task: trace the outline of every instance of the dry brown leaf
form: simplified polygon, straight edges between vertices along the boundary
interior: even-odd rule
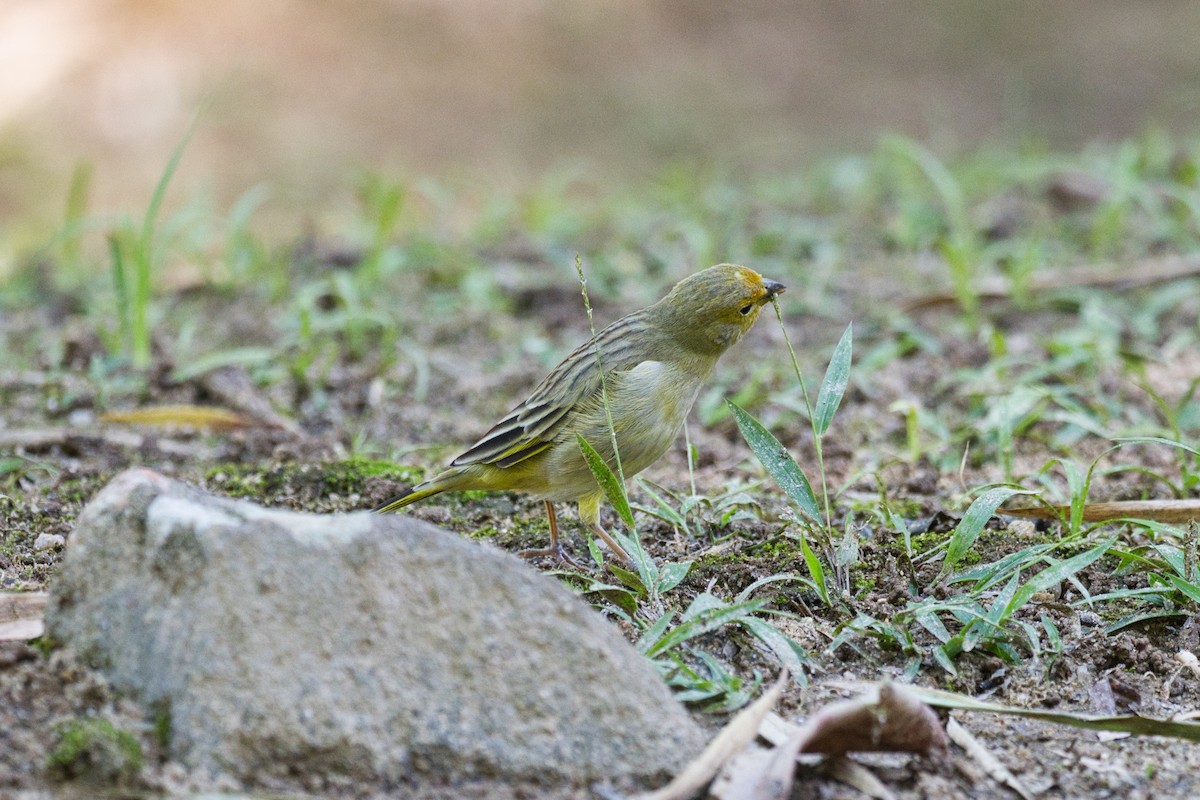
[[[895,796],[872,772],[862,765],[846,757],[838,757],[829,760],[827,770],[829,776],[840,782],[856,789],[860,792],[876,800],[894,800]]]
[[[762,720],[774,706],[786,685],[788,674],[785,670],[770,688],[760,698],[737,714],[714,738],[697,758],[687,765],[684,770],[665,786],[657,790],[635,796],[635,800],[685,800],[692,797],[710,783],[724,765],[754,740]]]
[[[1121,519],[1142,519],[1175,524],[1185,524],[1194,520],[1200,521],[1200,499],[1160,500],[1089,503],[1084,505],[1082,520],[1090,523]],[[1005,509],[999,509],[998,514],[1035,519],[1057,519],[1071,515],[1070,506],[1059,505]]]
[[[759,727],[758,734],[762,739],[775,746],[779,746],[789,739],[800,727],[796,724],[783,719],[776,711],[771,711],[764,718]]]
[[[711,800],[757,800],[757,793],[760,781],[772,760],[774,750],[751,743],[743,750],[737,754],[722,768],[710,787],[707,796]]]
[[[831,704],[814,715],[803,726],[788,722],[773,712],[764,717],[759,729],[760,737],[777,746],[774,757],[762,766],[763,775],[754,786],[754,791],[740,796],[757,800],[776,800],[790,796],[797,758],[800,753],[833,754],[828,763],[830,776],[875,798],[892,798],[892,794],[872,773],[839,754],[849,751],[878,751],[883,750],[926,753],[945,748],[945,737],[936,715],[903,686],[883,683],[857,698]]]
[[[944,731],[935,713],[905,686],[884,682],[860,697],[831,704],[816,713],[794,733],[792,737],[802,737],[799,752],[841,755],[850,752],[877,752],[881,751],[926,753],[945,749],[946,743]]]
[[[755,800],[784,800],[791,795],[796,771],[796,759],[806,741],[805,729],[799,729],[782,744],[775,748],[770,759],[756,784],[754,794],[750,796]]]
[[[993,779],[1009,788],[1025,800],[1032,800],[1032,796],[1016,777],[980,742],[952,717],[945,728],[950,740],[960,747],[982,767]]]
[[[712,800],[763,800],[775,797],[790,797],[791,789],[782,794],[764,794],[763,777],[769,770],[773,757],[780,752],[752,745],[732,759],[721,772],[710,788],[708,796]],[[876,800],[894,800],[895,795],[867,768],[848,758],[836,757],[825,760],[819,764],[820,774],[849,786]]]
[[[177,405],[149,406],[123,411],[110,411],[100,415],[100,420],[104,422],[134,425],[181,427],[216,430],[231,430],[255,426],[255,421],[234,411],[220,407],[179,404]]]

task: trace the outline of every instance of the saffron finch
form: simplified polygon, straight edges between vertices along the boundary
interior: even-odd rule
[[[550,554],[573,564],[559,544],[554,502],[576,501],[581,521],[627,563],[628,555],[600,524],[600,504],[604,494],[583,457],[576,435],[581,435],[615,472],[617,463],[610,432],[609,413],[623,473],[628,479],[658,460],[674,442],[703,385],[721,355],[753,326],[762,308],[786,288],[744,266],[720,264],[684,278],[659,302],[619,319],[573,351],[518,405],[468,450],[453,460],[449,468],[377,509],[388,513],[441,492],[472,489],[526,492],[544,501],[550,523],[550,548],[522,552],[526,556]]]

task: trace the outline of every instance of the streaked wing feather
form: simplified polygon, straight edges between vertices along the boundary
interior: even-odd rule
[[[508,450],[520,447],[524,441],[525,430],[519,421],[518,409],[516,409],[490,430],[474,445],[451,462],[451,466],[459,466],[477,463],[488,463],[502,456]]]
[[[515,408],[469,449],[451,462],[452,466],[475,464],[493,464],[500,467],[509,467],[539,453],[554,443],[574,408],[600,390],[599,373],[595,366],[595,345],[589,340],[577,348],[544,379],[525,402]],[[647,358],[647,336],[633,335],[645,329],[641,313],[618,320],[598,334],[604,371],[610,376],[631,369]]]
[[[552,442],[532,442],[519,449],[516,449],[503,455],[492,462],[495,466],[506,468],[514,465],[536,455],[551,446]]]

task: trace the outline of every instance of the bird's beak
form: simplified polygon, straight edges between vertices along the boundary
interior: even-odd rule
[[[771,302],[776,296],[785,292],[787,287],[781,283],[771,280],[764,280],[764,287],[768,290],[763,302]]]

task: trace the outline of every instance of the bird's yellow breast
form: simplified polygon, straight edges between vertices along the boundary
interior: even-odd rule
[[[711,365],[681,365],[658,361],[643,361],[629,371],[611,376],[607,382],[608,407],[616,436],[622,470],[628,479],[657,461],[677,439],[682,425],[711,369]],[[535,493],[552,500],[573,500],[596,491],[597,485],[578,448],[576,436],[581,434],[612,468],[616,468],[607,412],[599,397],[580,406],[553,447],[537,458],[538,479],[544,485]]]

